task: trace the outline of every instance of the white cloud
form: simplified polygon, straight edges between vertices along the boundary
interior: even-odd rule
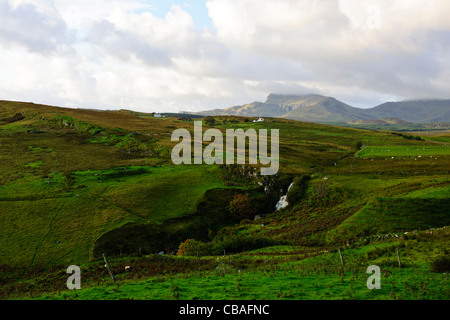
[[[59,16],[55,10],[43,10],[31,3],[18,3],[15,5],[7,1],[0,1],[0,45],[7,47],[11,45],[15,46],[17,45],[25,47],[29,50],[35,52],[50,53],[62,46],[66,46],[70,41],[69,33],[65,23]]]
[[[275,4],[271,1],[257,0],[247,0],[238,2],[223,0],[212,0],[207,4],[219,37],[228,47],[269,57],[283,57],[303,66],[304,70],[309,70],[310,77],[299,76],[297,81],[320,83],[322,88],[335,87],[339,84],[343,85],[343,89],[358,86],[362,89],[380,93],[409,97],[422,93],[444,97],[449,92],[433,86],[432,82],[442,77],[449,78],[441,71],[448,66],[440,58],[449,53],[448,41],[450,33],[450,20],[445,16],[450,10],[450,4],[442,1],[415,0],[411,1],[376,1],[378,11],[368,10],[373,5],[373,1],[357,1],[353,0],[329,1],[306,0],[302,1],[280,1]],[[370,28],[368,21],[373,18],[373,12],[379,12],[379,29]]]
[[[315,92],[334,96],[356,106],[371,106],[386,98],[448,97],[450,78],[450,20],[446,16],[450,9],[448,1],[416,0],[369,0],[215,0],[205,1],[214,29],[196,27],[196,17],[186,11],[188,6],[173,5],[165,16],[154,15],[154,5],[136,0],[13,0],[1,0],[0,7],[0,98],[82,107],[123,108],[150,111],[202,110],[210,108],[231,106],[265,98],[269,92],[300,93]]]
[[[244,0],[239,2],[223,0],[214,0],[207,3],[211,17],[216,28],[219,39],[229,46],[252,52],[266,53],[268,55],[283,56],[294,58],[300,53],[310,55],[316,50],[325,49],[322,45],[334,40],[341,32],[347,28],[349,21],[339,10],[338,1],[316,1],[312,0],[300,1],[294,0],[276,1],[266,1]]]

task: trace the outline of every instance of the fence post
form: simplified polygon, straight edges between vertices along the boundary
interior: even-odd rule
[[[115,282],[115,278],[113,273],[111,269],[105,254],[103,252],[103,257],[107,268],[109,272],[111,278],[113,282]]]
[[[401,267],[401,261],[399,253],[399,248],[397,247],[396,249],[398,261],[399,267]]]
[[[338,248],[338,251],[339,253],[342,266],[344,267],[344,262],[341,252],[340,248]]]

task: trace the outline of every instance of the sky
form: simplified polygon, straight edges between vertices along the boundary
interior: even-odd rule
[[[269,93],[288,94],[320,94],[333,97],[355,107],[368,108],[387,101],[429,98],[444,99],[450,97],[450,0],[223,0],[195,1],[93,0],[0,0],[0,100],[24,101],[66,107],[101,109],[125,109],[146,112],[200,111],[227,107],[265,100]]]

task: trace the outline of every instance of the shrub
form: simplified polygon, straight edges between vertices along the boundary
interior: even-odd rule
[[[236,194],[230,202],[229,205],[229,211],[233,219],[239,220],[252,218],[254,216],[255,212],[248,197],[246,195],[242,194]]]
[[[212,126],[214,125],[216,121],[215,121],[214,117],[208,116],[204,118],[204,121],[207,125]]]
[[[276,245],[285,244],[284,242],[275,240],[269,238],[258,236],[246,236],[240,235],[238,236],[233,236],[217,242],[213,242],[211,249],[213,255],[218,255],[222,254],[225,250],[226,253],[238,253],[262,248]]]
[[[446,255],[438,257],[431,262],[431,271],[434,272],[439,273],[450,272],[450,255]]]
[[[25,118],[22,113],[16,113],[15,115],[9,118],[6,118],[2,120],[6,123],[11,123],[19,121]]]
[[[181,243],[178,250],[177,255],[192,256],[203,256],[210,255],[210,250],[208,244],[198,241],[194,239],[187,239],[187,240]]]
[[[194,239],[188,239],[180,244],[177,255],[192,256],[202,256],[215,255],[230,254],[253,250],[275,245],[288,244],[283,241],[279,241],[259,236],[246,236],[240,235],[238,236],[233,236],[220,240],[209,243],[205,243]]]

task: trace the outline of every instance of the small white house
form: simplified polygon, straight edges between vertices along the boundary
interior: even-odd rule
[[[259,120],[253,120],[253,122],[264,122],[264,119],[262,118],[257,119]]]
[[[159,118],[165,118],[165,116],[164,116],[159,113],[154,113],[154,117]]]

